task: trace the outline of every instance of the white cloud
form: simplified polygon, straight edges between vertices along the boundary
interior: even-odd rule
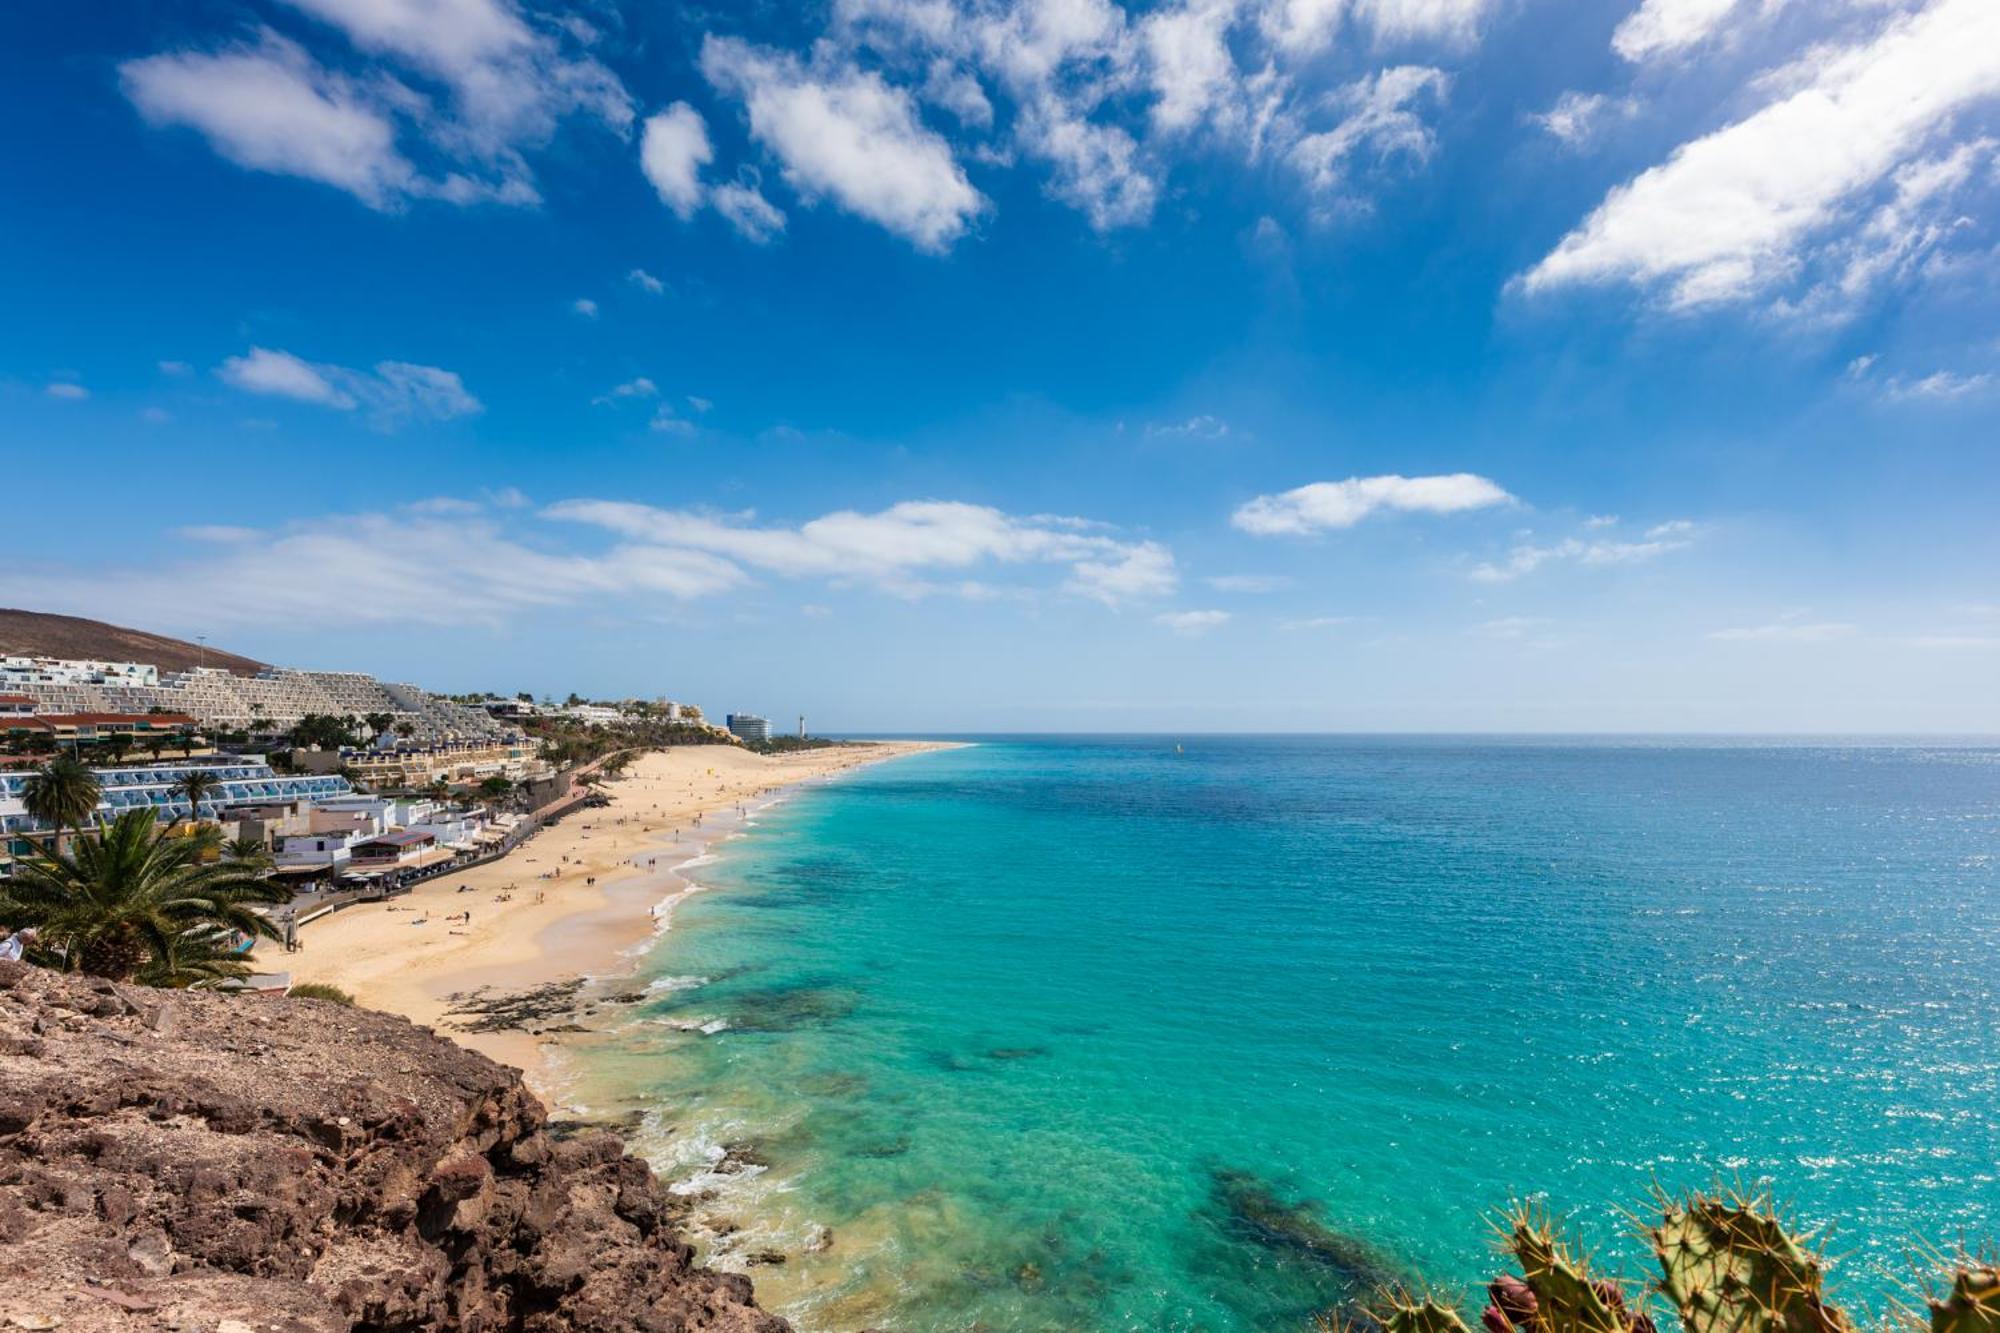
[[[1472,568],[1471,577],[1477,581],[1489,583],[1509,582],[1554,564],[1574,564],[1586,567],[1607,567],[1643,563],[1688,547],[1699,533],[1699,526],[1688,520],[1674,520],[1649,527],[1638,541],[1568,538],[1547,545],[1526,541],[1515,544],[1504,561],[1482,563]]]
[[[124,92],[149,123],[189,127],[203,134],[216,152],[245,168],[306,178],[341,188],[372,207],[383,208],[421,189],[417,171],[396,147],[396,129],[389,114],[361,87],[320,67],[297,45],[265,29],[258,44],[233,46],[213,53],[183,52],[131,60],[119,68]]]
[[[1945,371],[1939,371],[1913,381],[1907,381],[1899,378],[1890,381],[1886,389],[1888,397],[1900,400],[1926,400],[1936,402],[1949,401],[1980,393],[1994,381],[1991,373],[1961,374]]]
[[[1590,515],[1583,520],[1583,528],[1595,530],[1608,528],[1618,525],[1619,519],[1616,515]]]
[[[337,388],[322,370],[285,351],[254,347],[245,355],[226,359],[216,373],[224,382],[249,393],[291,398],[346,410],[354,408],[357,404],[351,396]]]
[[[1637,104],[1629,98],[1615,100],[1603,93],[1584,93],[1572,90],[1563,92],[1549,111],[1535,115],[1531,119],[1553,137],[1573,148],[1581,148],[1595,138],[1609,115],[1616,114],[1629,117],[1637,111]]]
[[[1164,613],[1154,616],[1155,622],[1182,636],[1192,637],[1204,635],[1229,622],[1232,618],[1229,612],[1220,610],[1189,610],[1177,612]]]
[[[689,511],[673,511],[622,501],[581,500],[562,502],[545,511],[549,517],[580,522],[654,545],[702,550],[781,576],[861,580],[897,588],[930,571],[960,571],[988,562],[1003,565],[1050,564],[1068,567],[1066,589],[1106,603],[1170,593],[1178,583],[1171,554],[1154,542],[1130,542],[1103,534],[1081,520],[1041,516],[1020,518],[989,507],[949,501],[909,501],[872,514],[845,511],[829,514],[795,528],[754,526],[746,520]]]
[[[684,221],[692,217],[703,202],[702,169],[714,160],[714,152],[704,119],[697,110],[685,102],[677,102],[645,121],[640,148],[642,170],[664,203]]]
[[[634,118],[633,102],[615,75],[591,56],[566,51],[555,35],[531,27],[512,0],[285,0],[290,5],[340,29],[358,49],[387,57],[448,87],[457,113],[432,130],[437,138],[525,184],[528,176],[517,149],[547,143],[561,118],[576,112],[590,116],[623,133]]]
[[[1397,65],[1346,85],[1327,100],[1343,116],[1332,128],[1301,136],[1290,148],[1289,159],[1314,192],[1327,197],[1344,195],[1361,157],[1381,165],[1397,159],[1419,164],[1428,160],[1435,148],[1434,132],[1415,108],[1426,102],[1442,99],[1450,79],[1438,68]]]
[[[1386,475],[1309,484],[1280,494],[1259,496],[1237,508],[1231,519],[1236,528],[1258,535],[1297,535],[1350,527],[1376,512],[1456,513],[1508,503],[1514,498],[1492,481],[1471,473],[1416,477]]]
[[[371,376],[350,373],[353,391],[369,408],[377,424],[394,425],[406,419],[441,420],[480,413],[484,406],[465,389],[458,374],[426,365],[387,361],[377,363]]]
[[[633,268],[628,275],[628,281],[651,295],[662,295],[666,290],[666,284],[660,279],[641,268]]]
[[[873,221],[931,253],[948,249],[987,206],[984,197],[972,186],[945,140],[922,124],[911,95],[875,73],[850,66],[811,69],[791,55],[710,34],[703,43],[702,72],[717,89],[743,100],[753,136],[779,158],[786,182],[808,201],[828,196],[846,210]]]
[[[1227,33],[1240,14],[1240,0],[1182,0],[1181,4],[1165,6],[1149,14],[1139,28],[1148,58],[1150,78],[1157,97],[1150,111],[1155,127],[1170,133],[1189,130],[1200,124],[1213,108],[1233,97],[1239,76]]]
[[[1357,623],[1358,617],[1343,615],[1324,615],[1282,621],[1280,628],[1290,631],[1335,628]]]
[[[659,390],[654,381],[644,376],[638,376],[631,380],[618,384],[606,393],[593,400],[597,404],[609,403],[618,399],[649,398],[657,396]]]
[[[196,524],[181,527],[175,530],[176,535],[191,541],[216,544],[235,544],[255,540],[263,535],[258,529],[236,525],[212,524]]]
[[[161,360],[157,364],[160,371],[164,374],[176,376],[184,376],[192,373],[193,368],[191,364],[183,361],[173,360]]]
[[[158,567],[93,570],[26,570],[21,585],[40,604],[71,605],[124,621],[157,619],[158,608],[192,597],[203,607],[203,616],[219,623],[257,624],[310,605],[339,605],[350,624],[498,625],[525,608],[570,606],[593,596],[623,602],[647,594],[680,600],[714,595],[743,586],[748,577],[730,561],[696,551],[659,549],[627,542],[594,556],[555,552],[506,531],[491,517],[400,513],[347,515],[298,523],[276,533],[245,535],[200,558]]]
[[[464,387],[458,374],[435,367],[396,361],[381,361],[369,373],[324,363],[310,363],[287,351],[253,347],[246,355],[226,359],[215,373],[226,383],[245,392],[318,404],[345,411],[366,407],[374,424],[388,429],[411,419],[440,421],[481,412],[483,406]]]
[[[1844,622],[1814,622],[1806,620],[1799,613],[1791,613],[1768,624],[1720,629],[1709,633],[1708,639],[1723,641],[1768,643],[1773,642],[1819,643],[1851,637],[1858,632],[1857,626]]]
[[[705,414],[712,410],[714,404],[710,399],[695,395],[688,395],[687,401],[690,407],[698,413]]]
[[[1230,435],[1230,424],[1220,418],[1209,414],[1200,414],[1176,423],[1155,423],[1147,425],[1145,434],[1150,437],[1182,437],[1217,441]]]
[[[711,200],[713,207],[745,238],[759,244],[768,242],[784,230],[786,223],[785,215],[765,198],[757,185],[746,181],[721,185],[712,190]]]
[[[662,403],[655,411],[648,428],[657,433],[682,437],[692,437],[699,431],[695,423],[677,415],[672,407]]]
[[[301,46],[266,27],[253,40],[206,51],[167,52],[129,61],[119,68],[125,94],[152,124],[194,128],[221,155],[247,168],[311,179],[344,190],[373,208],[390,208],[410,198],[531,204],[539,197],[522,151],[547,144],[563,117],[584,114],[623,134],[632,120],[631,101],[614,75],[592,57],[566,52],[556,35],[530,26],[510,0],[287,0],[291,7],[338,28],[357,49],[385,63],[351,76],[314,61]],[[421,170],[411,157],[414,147],[439,164],[435,171]],[[406,77],[440,86],[438,97],[412,86]]]
[[[984,601],[1033,597],[1053,572],[1063,590],[1110,603],[1173,592],[1172,557],[1155,543],[1123,540],[1082,519],[1013,515],[978,505],[934,501],[907,502],[874,513],[836,512],[796,525],[758,524],[749,516],[672,511],[616,501],[572,500],[531,515],[503,490],[480,504],[444,496],[385,512],[327,516],[266,530],[207,524],[180,530],[192,547],[171,564],[88,568],[19,562],[9,568],[10,588],[32,604],[59,605],[125,622],[156,619],[161,606],[199,605],[207,620],[257,625],[306,605],[338,604],[353,624],[499,625],[532,608],[588,605],[642,612],[647,599],[685,601],[733,593],[764,578],[815,582],[834,589],[864,585],[894,596],[944,595]],[[572,546],[573,525],[581,525],[589,539]]]
[[[1088,0],[835,0],[832,23],[814,50],[812,69],[839,69],[853,63],[908,82],[926,102],[948,109],[968,131],[1001,130],[998,140],[973,140],[962,155],[998,167],[1028,161],[1048,168],[1046,193],[1076,209],[1102,232],[1146,223],[1160,202],[1172,155],[1192,142],[1239,152],[1247,166],[1289,162],[1321,196],[1314,208],[1322,214],[1365,205],[1356,182],[1366,171],[1427,160],[1434,140],[1424,114],[1445,90],[1441,71],[1401,63],[1379,67],[1370,54],[1408,46],[1453,47],[1473,39],[1494,0],[1164,0],[1147,5]],[[1318,59],[1345,25],[1355,36],[1341,45],[1366,61],[1344,88],[1325,92],[1326,64]],[[1010,101],[1012,115],[995,115],[989,88]]]
[[[1282,575],[1214,575],[1203,581],[1216,591],[1244,594],[1260,594],[1274,592],[1290,586],[1293,581],[1290,577]]]
[[[1701,42],[1718,29],[1741,0],[1643,0],[1642,4],[1622,21],[1614,32],[1612,43],[1614,50],[1626,60],[1637,62],[1658,55],[1677,53]]]
[[[66,381],[56,381],[48,384],[45,389],[46,395],[60,400],[81,401],[90,398],[89,390],[80,384]]]
[[[1797,276],[1810,260],[1823,257],[1825,234],[1949,126],[1955,114],[2000,92],[2000,7],[1987,0],[1935,0],[1918,13],[1896,16],[1865,45],[1817,47],[1766,82],[1784,95],[1743,120],[1682,146],[1666,161],[1612,191],[1591,215],[1519,281],[1531,294],[1569,285],[1625,281],[1664,289],[1669,306],[1683,309],[1743,300]]]
[[[1332,45],[1344,22],[1350,20],[1371,29],[1377,41],[1439,40],[1458,43],[1473,38],[1484,15],[1493,7],[1490,0],[1268,0],[1263,20],[1264,28],[1281,48],[1294,57],[1314,55]]]
[[[587,298],[579,298],[571,303],[571,310],[579,316],[588,319],[596,319],[599,314],[599,306],[594,300]]]
[[[1875,354],[1863,354],[1852,358],[1843,370],[1844,377],[1850,380],[1859,380],[1865,378],[1880,358]]]
[[[1083,213],[1096,231],[1108,231],[1148,220],[1157,200],[1158,186],[1142,162],[1138,142],[1123,128],[1089,120],[1060,98],[1045,95],[1025,105],[1017,122],[1017,133],[1024,147],[1052,165],[1054,175],[1049,188],[1054,196]]]

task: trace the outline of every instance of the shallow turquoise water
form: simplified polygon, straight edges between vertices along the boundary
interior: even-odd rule
[[[1489,1274],[1488,1220],[1510,1197],[1544,1197],[1610,1258],[1638,1271],[1618,1207],[1642,1204],[1649,1186],[1771,1180],[1807,1222],[1835,1221],[1840,1284],[1863,1304],[1893,1292],[1912,1244],[1993,1237],[2000,1222],[2000,749],[1969,746],[1202,738],[1185,749],[1151,738],[998,742],[881,765],[781,803],[694,875],[713,890],[686,901],[643,967],[656,993],[583,1067],[591,1102],[647,1107],[646,1150],[702,1201],[725,1265],[777,1249],[788,1261],[752,1269],[764,1297],[812,1328],[1292,1328],[1366,1284],[1397,1276],[1468,1286]]]

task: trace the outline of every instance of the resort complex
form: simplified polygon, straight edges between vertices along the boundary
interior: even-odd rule
[[[201,668],[163,675],[147,664],[0,657],[0,694],[32,697],[38,713],[100,715],[167,713],[188,715],[201,727],[235,729],[291,726],[308,716],[386,715],[392,727],[408,726],[414,735],[437,740],[502,736],[507,729],[483,709],[459,704],[409,684],[382,682],[366,674],[268,668],[251,677],[216,668]]]
[[[164,831],[204,830],[221,845],[261,848],[277,881],[325,893],[358,886],[393,887],[452,865],[485,859],[550,814],[590,798],[578,778],[621,750],[666,744],[741,744],[738,735],[704,722],[700,708],[670,700],[608,702],[471,695],[455,699],[361,673],[259,667],[250,673],[210,666],[164,671],[153,663],[15,654],[0,657],[0,880],[24,857],[53,849],[63,832],[106,827],[129,811],[150,811]],[[53,764],[69,764],[89,801],[52,819],[34,789]]]

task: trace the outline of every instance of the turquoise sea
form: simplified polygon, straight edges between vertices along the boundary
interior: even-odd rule
[[[1654,1186],[1771,1182],[1806,1224],[1833,1223],[1838,1288],[1865,1307],[1899,1294],[1913,1246],[2000,1238],[2000,746],[1930,743],[1263,738],[1005,738],[881,765],[786,798],[686,873],[699,883],[641,964],[649,996],[577,1062],[578,1096],[599,1113],[643,1112],[642,1148],[697,1201],[707,1251],[807,1329],[1295,1329],[1372,1282],[1409,1277],[1466,1289],[1492,1273],[1492,1213],[1515,1197],[1547,1201],[1611,1264],[1641,1274],[1627,1216]]]

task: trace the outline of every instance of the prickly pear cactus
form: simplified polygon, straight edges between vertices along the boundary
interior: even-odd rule
[[[1392,1293],[1371,1313],[1386,1333],[1468,1333],[1466,1325],[1455,1311],[1430,1296],[1415,1297]]]
[[[1687,1333],[1853,1333],[1846,1316],[1824,1301],[1824,1273],[1820,1259],[1786,1231],[1766,1198],[1717,1198],[1696,1194],[1683,1201],[1666,1201],[1661,1223],[1646,1232],[1663,1271],[1659,1289],[1677,1306]]]
[[[1961,1266],[1953,1273],[1951,1285],[1943,1295],[1929,1302],[1931,1333],[2000,1333],[2000,1266]]]
[[[1643,1316],[1635,1317],[1627,1309],[1623,1294],[1615,1282],[1590,1277],[1585,1260],[1572,1255],[1547,1217],[1525,1207],[1516,1209],[1508,1220],[1506,1244],[1520,1265],[1521,1279],[1533,1296],[1532,1327],[1535,1333],[1631,1333]]]

